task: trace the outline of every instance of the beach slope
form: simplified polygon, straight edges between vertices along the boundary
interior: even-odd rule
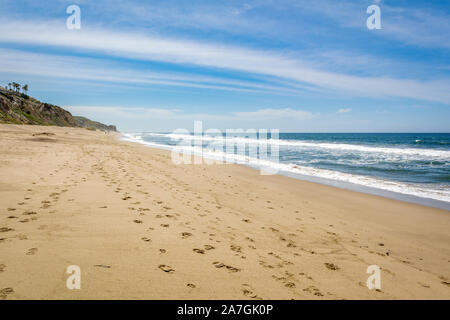
[[[450,212],[279,176],[263,176],[256,170],[236,165],[173,165],[169,152],[119,140],[117,134],[91,131],[80,128],[14,125],[0,125],[0,298],[7,299],[450,299]],[[367,269],[371,264],[381,267],[381,290],[369,290],[366,285]],[[66,285],[67,268],[73,264],[81,269],[81,290],[69,290]]]

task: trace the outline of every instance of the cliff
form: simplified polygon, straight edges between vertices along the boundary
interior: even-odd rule
[[[90,129],[96,129],[106,131],[116,131],[116,127],[111,125],[105,125],[95,121],[82,117],[75,117],[68,111],[58,106],[41,102],[25,94],[0,87],[0,123],[26,124],[35,125],[49,125],[73,127],[82,127]]]
[[[90,129],[94,129],[104,131],[117,131],[116,126],[112,125],[106,125],[96,121],[93,121],[87,118],[80,116],[74,116],[75,121],[78,126]]]

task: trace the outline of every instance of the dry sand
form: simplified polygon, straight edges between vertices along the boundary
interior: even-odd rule
[[[0,125],[0,297],[6,299],[336,299],[450,299],[450,212],[278,176],[260,176],[259,171],[236,165],[172,165],[169,152],[118,140],[116,135],[71,128],[7,125]],[[81,290],[66,289],[66,267],[77,264],[81,269]],[[370,265],[379,265],[382,270],[381,290],[368,290],[366,269]]]

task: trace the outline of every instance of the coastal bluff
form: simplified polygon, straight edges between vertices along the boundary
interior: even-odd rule
[[[117,131],[116,126],[112,125],[107,125],[81,117],[74,116],[68,111],[58,106],[42,102],[26,94],[11,90],[6,89],[0,86],[0,123],[39,125],[43,125],[69,127],[83,127],[91,130],[112,131]]]

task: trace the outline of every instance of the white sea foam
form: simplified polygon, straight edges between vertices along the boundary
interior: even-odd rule
[[[345,182],[368,187],[385,190],[402,194],[443,201],[450,202],[450,190],[447,188],[440,189],[436,188],[424,187],[417,184],[391,181],[377,178],[323,169],[315,168],[288,163],[279,163],[267,160],[253,158],[245,155],[231,154],[220,151],[214,151],[198,147],[186,146],[171,146],[145,141],[140,134],[123,134],[123,139],[144,144],[148,146],[178,151],[177,152],[203,156],[210,159],[233,163],[249,165],[255,167],[272,171],[275,169],[281,172],[290,173],[336,181]]]
[[[224,143],[228,142],[236,144],[276,144],[280,146],[286,146],[301,149],[324,149],[340,151],[352,151],[368,153],[379,153],[401,155],[417,155],[426,158],[440,158],[446,160],[450,160],[450,151],[446,150],[427,149],[417,148],[406,148],[386,147],[366,146],[353,144],[335,143],[311,142],[307,141],[295,140],[267,139],[258,139],[242,137],[229,137],[225,138],[220,136],[212,136],[206,135],[202,136],[198,135],[168,134],[154,134],[151,133],[147,135],[163,136],[175,140],[201,140],[204,142],[213,142]]]

